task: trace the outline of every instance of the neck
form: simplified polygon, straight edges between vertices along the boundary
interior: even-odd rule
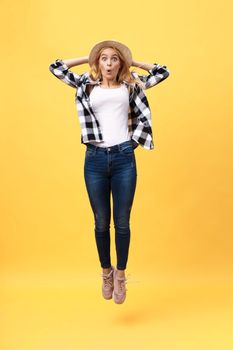
[[[107,79],[103,77],[102,79],[104,80],[100,81],[100,83],[101,85],[109,88],[113,87],[118,86],[121,84],[117,82],[116,79],[111,79],[113,80]]]

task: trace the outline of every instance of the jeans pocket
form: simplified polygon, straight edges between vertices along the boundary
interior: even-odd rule
[[[87,148],[85,154],[86,159],[88,157],[94,156],[95,155],[95,151],[96,150],[92,149]]]
[[[121,149],[122,154],[127,155],[125,156],[130,156],[134,155],[134,150],[131,144],[130,146],[128,146],[124,148]]]

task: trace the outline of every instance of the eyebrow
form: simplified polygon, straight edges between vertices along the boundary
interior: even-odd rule
[[[113,54],[112,57],[116,56],[117,57],[119,56],[117,54]],[[101,56],[107,56],[107,54],[101,54]]]

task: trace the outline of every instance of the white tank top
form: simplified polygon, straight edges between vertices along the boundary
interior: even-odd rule
[[[90,94],[90,103],[94,113],[96,117],[99,122],[103,137],[104,142],[98,142],[92,141],[88,142],[101,147],[108,147],[130,140],[128,129],[128,121],[129,99],[129,93],[127,87],[122,83],[120,87],[114,88],[104,88],[98,85],[95,85]]]

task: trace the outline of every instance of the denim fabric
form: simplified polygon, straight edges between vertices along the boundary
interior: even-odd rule
[[[111,195],[112,192],[113,216],[115,232],[115,245],[117,256],[117,269],[122,270],[126,269],[128,257],[130,240],[130,215],[136,187],[137,173],[135,154],[132,139],[110,147],[101,147],[90,144],[86,144],[86,148],[84,168],[84,177],[89,199],[94,216],[95,228],[95,238],[100,262],[102,268],[106,268],[111,267],[110,246]]]

